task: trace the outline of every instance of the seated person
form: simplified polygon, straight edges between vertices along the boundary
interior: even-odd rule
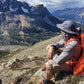
[[[54,75],[55,75],[61,71],[63,71],[72,72],[75,65],[80,56],[81,50],[79,39],[77,38],[78,34],[78,30],[77,32],[75,24],[73,21],[69,20],[65,21],[61,24],[57,24],[57,26],[60,30],[61,28],[61,32],[63,39],[55,44],[51,45],[50,46],[47,54],[49,59],[47,63],[46,64],[46,75],[44,80],[38,83],[39,84],[52,84],[52,81],[50,80],[53,76]],[[55,51],[56,50],[62,47],[63,47],[64,47],[63,51],[59,54],[56,54]]]

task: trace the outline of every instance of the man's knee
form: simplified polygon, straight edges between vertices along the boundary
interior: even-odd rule
[[[47,69],[51,70],[52,72],[57,73],[60,71],[61,71],[61,69],[60,65],[56,63],[52,60],[49,60],[46,64]]]
[[[46,67],[49,69],[55,68],[56,66],[60,66],[59,65],[55,63],[51,58],[46,64]]]
[[[52,63],[53,60],[50,60],[46,63],[46,67],[49,69],[51,69]]]

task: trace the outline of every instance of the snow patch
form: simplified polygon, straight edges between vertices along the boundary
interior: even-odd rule
[[[5,1],[6,3],[6,0],[2,0],[2,5]]]
[[[32,7],[32,5],[28,3],[28,6],[31,7]]]
[[[34,10],[36,9],[33,7],[31,9],[31,13],[37,15],[39,14],[39,12]]]
[[[0,12],[1,15],[3,13],[1,12]]]
[[[55,26],[49,19],[48,19],[47,14],[43,19],[46,23],[50,25]]]
[[[28,9],[27,9],[23,7],[21,7],[23,11],[23,12],[28,13],[29,13]]]
[[[31,10],[32,13],[34,11],[34,7],[32,7]]]
[[[17,8],[13,9],[11,5],[9,8],[11,12],[15,12],[19,9]]]

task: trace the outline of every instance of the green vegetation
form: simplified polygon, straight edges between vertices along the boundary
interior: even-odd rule
[[[4,53],[4,57],[3,55],[1,59],[0,57],[0,60],[5,60],[6,58],[6,60],[18,53],[22,51],[24,49],[19,49],[17,50],[7,54]],[[4,52],[6,52],[5,50]]]
[[[4,55],[8,55],[10,52],[7,50],[0,50],[0,58],[6,56]]]
[[[28,34],[26,33],[23,35],[18,34],[13,32],[14,33],[10,33],[10,38],[12,39],[10,43],[10,44],[15,45],[24,45],[31,46],[40,41],[48,39],[57,35],[57,32],[49,32],[35,33],[30,33]]]
[[[79,84],[80,81],[84,81],[81,79],[84,79],[84,75],[79,74],[74,76],[73,77],[71,82],[73,82],[70,84]]]

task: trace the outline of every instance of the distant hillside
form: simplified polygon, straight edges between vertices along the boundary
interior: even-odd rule
[[[34,6],[32,6],[25,2],[21,2],[16,0],[0,0],[0,45],[15,45],[13,44],[18,45],[27,45],[29,46],[34,44],[39,41],[50,38],[51,37],[56,35],[56,32],[60,32],[59,31],[55,26],[56,24],[61,22],[62,21],[58,19],[53,16],[47,9],[48,8],[45,8],[43,4],[38,5]]]
[[[84,23],[84,7],[82,8],[68,8],[61,10],[55,10],[57,11],[53,12],[53,15],[59,18],[71,19],[75,21],[77,21],[81,23]]]

